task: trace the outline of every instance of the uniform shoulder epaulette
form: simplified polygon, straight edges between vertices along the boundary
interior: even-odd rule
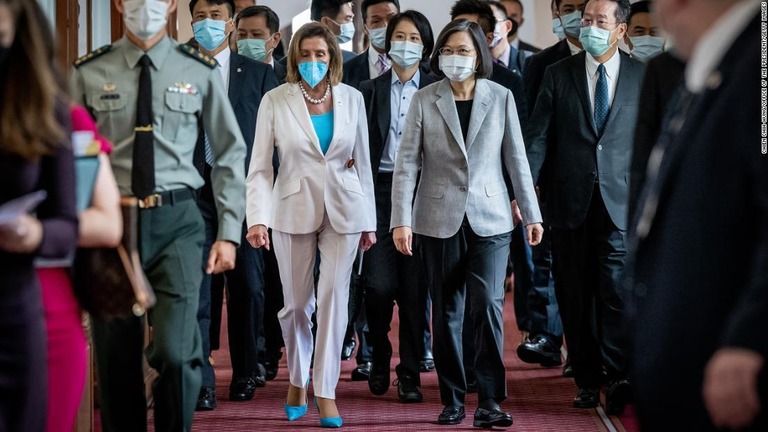
[[[74,67],[78,67],[99,57],[105,54],[111,50],[111,45],[105,45],[77,59],[73,63]]]
[[[179,45],[179,50],[183,53],[197,60],[202,63],[211,68],[214,68],[218,65],[215,59],[205,54],[191,46],[187,44]]]

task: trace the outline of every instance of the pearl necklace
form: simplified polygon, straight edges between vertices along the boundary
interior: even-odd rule
[[[330,95],[331,87],[329,81],[326,80],[326,87],[325,92],[322,98],[318,99],[313,99],[307,92],[303,85],[303,81],[299,81],[300,89],[305,99],[311,103],[317,105],[321,104],[327,100]]]

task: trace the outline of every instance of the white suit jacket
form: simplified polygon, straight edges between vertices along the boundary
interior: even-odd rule
[[[343,83],[333,87],[333,138],[327,153],[323,154],[298,84],[287,83],[267,93],[261,103],[257,119],[254,145],[247,178],[247,222],[249,227],[260,224],[288,234],[305,234],[318,231],[326,211],[333,229],[338,233],[347,234],[376,230],[376,211],[370,162],[366,113],[361,93]],[[276,149],[280,163],[277,177],[273,182],[273,153]]]
[[[466,142],[463,137],[461,127],[449,81],[444,79],[416,92],[412,100],[406,120],[406,126],[394,169],[392,194],[391,228],[410,226],[414,233],[437,238],[447,238],[459,231],[465,214],[475,234],[484,237],[506,233],[514,229],[508,192],[502,172],[504,166],[511,180],[525,225],[542,221],[527,159],[513,95],[508,89],[486,79],[477,79]]]

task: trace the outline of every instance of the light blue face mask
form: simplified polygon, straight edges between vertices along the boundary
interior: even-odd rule
[[[581,28],[581,32],[579,38],[579,40],[585,50],[594,57],[598,57],[606,53],[612,45],[610,42],[611,31],[592,26],[590,26]]]
[[[629,38],[632,44],[632,48],[631,53],[632,57],[642,62],[646,62],[664,51],[665,38],[654,36],[647,35],[649,36],[638,36]]]
[[[271,51],[266,49],[266,39],[243,39],[237,41],[238,53],[257,61],[264,62],[266,58]]]
[[[560,18],[554,18],[552,21],[552,30],[559,40],[565,39],[565,35],[564,28],[562,22]]]
[[[227,35],[225,31],[226,27],[227,21],[215,20],[207,18],[193,24],[194,35],[196,40],[202,48],[208,51],[212,51],[219,47],[226,39]]]
[[[340,33],[337,37],[338,44],[342,44],[351,41],[355,33],[354,23],[350,22],[345,22],[347,23],[339,24],[340,28]]]
[[[581,11],[576,11],[569,14],[560,17],[564,33],[573,37],[578,38],[580,35],[580,30],[581,28],[580,23],[582,16]]]
[[[300,74],[310,87],[314,89],[326,76],[328,69],[327,63],[323,62],[303,62],[298,64],[298,69]]]
[[[368,29],[369,37],[372,45],[376,48],[383,50],[385,48],[386,36],[386,27],[382,27],[384,28]]]
[[[423,45],[408,41],[392,41],[389,55],[393,62],[402,68],[407,69],[416,64],[422,59]]]

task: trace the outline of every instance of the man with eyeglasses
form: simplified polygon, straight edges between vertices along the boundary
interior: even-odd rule
[[[592,408],[598,406],[600,390],[607,377],[606,410],[607,414],[620,414],[631,397],[631,386],[627,380],[626,353],[627,342],[623,330],[625,292],[620,286],[626,252],[628,186],[627,181],[632,149],[631,137],[634,133],[641,82],[644,71],[642,64],[618,50],[618,43],[625,34],[630,7],[629,0],[590,0],[585,6],[581,27],[580,40],[586,52],[571,57],[547,68],[526,136],[528,154],[535,183],[540,184],[546,196],[545,221],[551,227],[555,288],[578,392],[572,404],[577,408]],[[541,169],[545,164],[549,168],[544,174]]]

